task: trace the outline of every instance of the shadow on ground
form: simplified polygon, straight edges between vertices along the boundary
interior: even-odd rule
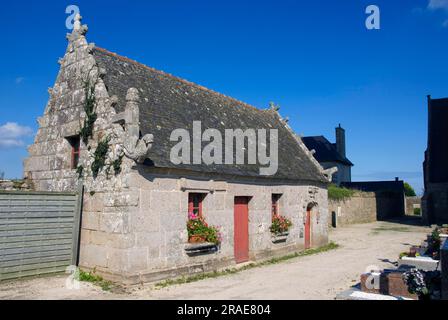
[[[425,226],[423,223],[422,218],[418,216],[402,216],[404,217],[393,218],[381,220],[382,222],[386,222],[404,225],[411,226]]]

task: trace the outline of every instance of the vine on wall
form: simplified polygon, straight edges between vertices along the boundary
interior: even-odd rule
[[[78,174],[78,178],[82,178],[84,170],[84,167],[80,165],[79,165],[76,170],[77,174]]]
[[[105,139],[99,142],[97,147],[94,153],[94,160],[92,163],[91,168],[94,179],[95,178],[99,175],[98,174],[105,165],[106,163],[106,159],[109,148],[110,137],[106,137]]]
[[[96,107],[96,103],[95,86],[96,82],[91,86],[91,82],[88,78],[84,83],[85,98],[84,109],[86,115],[83,126],[80,131],[80,136],[85,145],[87,145],[89,140],[93,135],[93,130],[94,124],[97,119],[97,115],[95,111]]]
[[[123,155],[120,155],[119,157],[112,162],[112,166],[114,170],[115,175],[117,175],[121,173],[122,168],[121,168],[123,157]]]
[[[98,117],[96,110],[97,103],[95,89],[97,81],[92,82],[88,76],[83,85],[85,97],[84,105],[84,109],[86,116],[82,127],[79,134],[83,142],[89,151],[91,150],[91,146],[89,144],[89,139],[93,138],[93,133],[94,125]],[[115,175],[121,174],[123,155],[121,155],[110,163],[106,165],[109,148],[110,137],[107,137],[98,143],[98,145],[93,155],[93,161],[90,168],[94,179],[96,179],[101,170],[104,168],[108,179],[109,177],[109,172],[113,169]],[[85,169],[82,165],[78,165],[76,171],[80,180],[82,178],[85,171]]]

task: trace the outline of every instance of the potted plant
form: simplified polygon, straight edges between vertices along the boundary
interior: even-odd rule
[[[428,246],[427,255],[431,256],[432,258],[436,260],[440,260],[440,248],[441,244],[440,231],[437,227],[428,238]]]
[[[213,226],[208,225],[203,217],[190,212],[187,223],[188,239],[189,243],[196,243],[194,244],[203,243],[211,243],[219,245],[221,241],[221,235],[218,228]]]
[[[275,242],[286,241],[286,239],[289,234],[289,230],[292,226],[292,222],[288,219],[287,218],[280,215],[273,215],[270,230],[273,236],[273,241]]]

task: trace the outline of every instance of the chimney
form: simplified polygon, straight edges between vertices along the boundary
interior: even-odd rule
[[[337,150],[341,156],[346,157],[346,148],[345,135],[345,131],[341,126],[341,124],[338,125],[340,126],[336,128],[336,146]]]
[[[395,181],[398,182],[399,182],[399,177],[395,177]]]

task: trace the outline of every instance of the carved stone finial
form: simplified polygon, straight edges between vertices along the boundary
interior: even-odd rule
[[[137,89],[135,88],[131,88],[127,90],[126,101],[129,102],[139,102],[140,98],[139,97],[139,93]]]
[[[127,135],[123,145],[124,149],[125,156],[131,159],[140,164],[144,162],[148,155],[148,153],[152,147],[154,139],[152,134],[148,134],[139,139],[134,136]]]
[[[102,79],[106,76],[107,72],[108,71],[104,68],[100,67],[98,72],[98,76]]]
[[[280,110],[280,106],[275,104],[274,102],[270,102],[269,104],[269,108],[270,110],[278,112]]]
[[[94,44],[96,43],[89,43],[87,49],[88,53],[92,53],[96,45]]]
[[[81,29],[81,25],[82,17],[79,13],[77,13],[74,18],[74,29],[75,31],[79,31]]]
[[[117,105],[119,101],[119,100],[118,96],[114,95],[110,97],[110,103],[112,107]]]
[[[77,38],[77,36],[86,34],[88,30],[88,26],[86,25],[82,25],[82,17],[78,12],[74,18],[74,22],[72,36],[68,35],[68,40],[72,40]]]
[[[332,180],[333,175],[338,172],[338,168],[337,167],[334,167],[327,169],[323,171],[323,173],[326,177],[329,182],[333,181]]]

